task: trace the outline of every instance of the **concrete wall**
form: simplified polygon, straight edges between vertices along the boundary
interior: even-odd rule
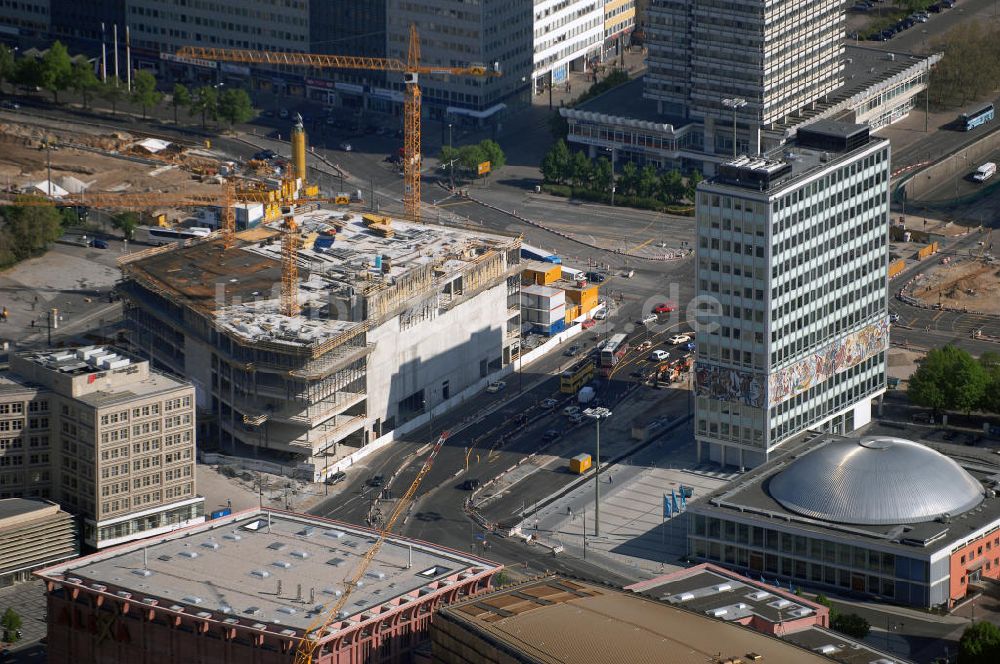
[[[501,283],[459,304],[449,311],[439,311],[436,318],[423,321],[405,330],[401,329],[398,315],[369,333],[368,342],[376,344],[368,360],[367,380],[368,416],[370,421],[395,417],[395,426],[403,425],[398,407],[400,401],[423,389],[427,408],[433,408],[446,400],[443,384],[447,381],[448,400],[484,378],[483,366],[502,358],[507,312],[507,283]]]
[[[954,197],[954,189],[945,187],[935,196],[928,198],[932,191],[941,186],[942,182],[952,181],[956,178],[964,178],[975,170],[977,166],[989,160],[990,156],[1000,148],[1000,132],[994,132],[973,143],[966,148],[914,174],[903,186],[907,201],[949,200]]]

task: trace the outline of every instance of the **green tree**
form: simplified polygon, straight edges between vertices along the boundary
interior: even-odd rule
[[[14,56],[10,48],[3,44],[0,44],[0,91],[2,91],[3,84],[8,81],[13,79],[15,73],[16,67]]]
[[[72,72],[69,88],[81,96],[85,108],[89,107],[90,96],[100,88],[100,81],[96,76],[90,63],[81,59],[73,63]]]
[[[19,640],[18,631],[22,626],[22,617],[12,608],[7,608],[0,620],[0,626],[3,630],[3,640],[7,642],[15,642]]]
[[[506,156],[498,143],[490,139],[486,139],[478,143],[484,157],[484,161],[490,161],[491,165],[491,172],[497,171],[504,167],[506,163]]]
[[[173,88],[171,97],[171,101],[174,111],[174,123],[178,124],[178,109],[182,107],[186,108],[190,106],[192,102],[191,92],[186,86],[181,83],[176,83]]]
[[[43,82],[42,67],[41,61],[37,58],[29,57],[22,57],[16,61],[12,78],[12,81],[23,90],[33,90],[37,87],[41,86]]]
[[[694,170],[688,180],[688,184],[685,193],[686,197],[692,202],[695,198],[695,194],[698,184],[704,180],[704,178],[699,170]]]
[[[1000,628],[989,622],[981,621],[971,625],[965,629],[960,639],[958,659],[959,664],[996,664],[1000,659]]]
[[[610,160],[606,157],[602,157],[598,158],[595,164],[591,180],[592,189],[599,192],[610,193],[610,190],[613,174]]]
[[[459,163],[464,170],[477,176],[479,163],[486,161],[485,156],[480,145],[467,145],[459,147]]]
[[[639,174],[637,189],[639,196],[644,197],[651,197],[655,195],[658,183],[658,176],[656,167],[651,164],[646,164],[642,169]]]
[[[658,195],[665,203],[672,204],[679,202],[684,196],[686,191],[682,176],[677,169],[673,169],[660,175],[658,186]]]
[[[985,352],[980,356],[979,361],[984,370],[987,380],[987,386],[984,392],[983,399],[979,407],[982,410],[993,413],[1000,413],[1000,354],[993,352]]]
[[[549,130],[555,140],[564,140],[567,138],[569,131],[568,121],[556,110],[549,119]]]
[[[3,222],[0,226],[0,252],[6,265],[44,253],[50,243],[59,238],[62,233],[60,212],[54,207],[44,206],[10,206],[0,208],[0,218]]]
[[[147,109],[154,108],[160,104],[163,98],[163,94],[156,90],[157,83],[155,76],[151,72],[144,70],[137,70],[133,78],[131,96],[133,101],[142,107],[142,118],[146,119]]]
[[[866,637],[870,631],[870,623],[863,617],[857,614],[838,614],[835,618],[831,620],[831,627],[835,630],[857,639],[862,639]]]
[[[225,90],[219,98],[218,109],[219,116],[232,128],[234,125],[246,122],[254,117],[255,113],[251,100],[246,91],[240,88],[231,88]]]
[[[566,174],[569,170],[569,164],[571,157],[567,144],[564,140],[559,139],[544,157],[541,166],[543,177],[547,182],[556,183],[561,183],[565,181]]]
[[[960,410],[967,413],[982,404],[989,379],[987,371],[964,350],[951,346],[938,349],[932,349],[927,355],[921,365],[909,380],[907,394],[909,399],[915,404],[931,408],[937,413],[943,410]]]
[[[626,195],[633,195],[636,193],[639,181],[639,172],[637,167],[634,162],[629,161],[625,163],[622,169],[622,173],[619,179],[618,188],[619,193]]]
[[[121,231],[126,239],[132,239],[135,229],[139,226],[140,222],[139,215],[135,212],[128,211],[117,214],[112,217],[112,226]]]
[[[41,57],[41,86],[53,94],[54,103],[58,103],[58,94],[69,87],[73,79],[72,61],[65,46],[57,39]]]
[[[101,86],[100,91],[100,96],[111,104],[112,108],[112,115],[115,115],[117,111],[117,105],[126,98],[127,92],[125,88],[125,84],[117,78],[113,76],[108,78]]]
[[[583,151],[578,151],[573,154],[571,162],[571,174],[570,178],[572,186],[587,186],[591,179],[593,166],[591,161]]]
[[[195,91],[191,105],[189,107],[189,113],[192,115],[200,113],[203,129],[207,126],[206,122],[208,118],[214,121],[218,119],[218,94],[216,88],[209,86],[204,86]]]

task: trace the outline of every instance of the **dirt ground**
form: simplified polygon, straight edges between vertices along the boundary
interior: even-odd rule
[[[35,125],[14,123],[0,123],[0,186],[13,190],[30,183],[42,181],[49,177],[47,160],[51,158],[51,175],[54,183],[63,187],[63,177],[70,176],[86,184],[88,191],[130,192],[212,192],[220,190],[218,185],[197,182],[186,168],[217,162],[182,152],[166,158],[145,154],[145,158],[155,160],[157,164],[147,164],[125,158],[130,154],[141,154],[135,143],[142,138],[123,132],[80,131],[74,126],[72,133],[55,131]],[[44,148],[46,140],[52,145],[51,151]],[[95,150],[70,147],[70,143]]]
[[[964,258],[951,258],[947,264],[942,264],[941,258],[933,269],[923,274],[913,288],[912,295],[929,305],[936,305],[940,302],[944,307],[967,308],[972,311],[996,314],[1000,313],[1000,261],[985,261],[974,258]]]

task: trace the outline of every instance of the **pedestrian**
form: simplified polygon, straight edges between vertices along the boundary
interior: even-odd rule
[[[613,477],[610,473],[608,477],[609,479],[609,484],[613,484]]]
[[[34,328],[35,326],[35,321],[33,318],[31,321],[31,327]]]

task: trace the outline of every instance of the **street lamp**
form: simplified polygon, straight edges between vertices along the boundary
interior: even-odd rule
[[[594,479],[595,481],[595,514],[594,518],[595,532],[595,538],[600,536],[599,528],[600,528],[599,516],[600,476],[601,467],[600,454],[600,424],[601,420],[611,416],[613,412],[608,409],[601,407],[586,409],[588,410],[583,414],[596,420],[596,456],[595,461],[596,467]]]
[[[722,100],[722,105],[733,110],[733,158],[737,158],[737,139],[736,120],[737,110],[747,105],[747,99],[737,97],[733,98],[726,98]]]

